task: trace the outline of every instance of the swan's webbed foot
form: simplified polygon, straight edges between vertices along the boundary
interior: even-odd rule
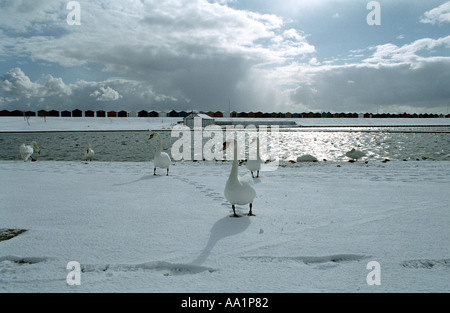
[[[240,216],[236,214],[235,207],[236,206],[232,205],[233,213],[234,214],[230,217],[239,218]]]

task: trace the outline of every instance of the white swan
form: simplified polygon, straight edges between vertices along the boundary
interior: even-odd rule
[[[237,144],[237,140],[231,140],[234,146],[234,157],[231,171],[225,187],[224,194],[226,199],[232,204],[233,214],[234,217],[238,217],[235,210],[235,205],[244,205],[249,204],[249,211],[248,216],[254,216],[252,212],[252,203],[256,196],[256,192],[253,186],[253,179],[248,175],[241,177],[238,176],[238,161]],[[222,150],[228,149],[229,142],[225,142]]]
[[[155,154],[153,161],[154,165],[154,175],[156,175],[156,169],[157,167],[162,168],[166,168],[167,170],[167,177],[169,174],[169,169],[171,162],[170,156],[166,153],[162,151],[162,142],[161,138],[159,134],[155,132],[155,133],[151,134],[149,138],[149,140],[154,139],[152,138],[156,137],[158,141],[158,145]]]
[[[353,148],[345,154],[348,157],[354,161],[359,159],[365,156],[366,154],[367,153],[355,149]]]
[[[249,159],[246,164],[247,170],[248,168],[251,172],[252,177],[254,178],[254,176],[253,172],[256,171],[257,173],[257,179],[259,176],[259,172],[261,169],[261,165],[263,162],[260,156],[260,146],[259,137],[256,137],[257,145],[257,152],[256,159]],[[254,141],[253,139],[252,144]]]
[[[36,152],[39,154],[40,154],[40,150],[36,142],[34,141],[30,144],[32,145],[28,145],[22,144],[20,147],[20,153],[22,158],[25,162],[29,159],[27,158],[31,158],[32,161],[36,161],[32,156],[33,153]]]
[[[91,145],[89,144],[87,149],[85,153],[85,160],[87,161],[89,161],[87,160],[92,161],[94,157],[94,152],[91,148]]]

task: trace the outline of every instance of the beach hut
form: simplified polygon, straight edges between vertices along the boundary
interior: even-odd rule
[[[293,113],[292,116],[292,118],[300,118],[300,114],[298,113]]]
[[[106,112],[104,110],[100,110],[96,112],[96,116],[99,117],[106,117]]]
[[[58,117],[60,116],[60,112],[56,110],[52,110],[48,112],[48,116],[51,117]]]
[[[173,110],[169,112],[168,117],[179,117],[179,113],[177,111]]]
[[[363,118],[371,118],[372,116],[373,115],[369,113],[365,113],[363,116]]]
[[[65,110],[61,112],[61,117],[71,117],[71,114],[73,114],[69,111]]]
[[[36,116],[36,112],[32,111],[26,111],[24,115],[27,116],[32,117]]]
[[[138,113],[134,111],[130,111],[129,113],[128,111],[128,117],[137,117],[138,115]]]
[[[128,112],[124,110],[122,110],[118,112],[117,116],[120,117],[128,117]]]
[[[247,116],[249,118],[255,118],[255,113],[253,112],[249,112]]]
[[[77,109],[76,109],[72,111],[72,117],[82,117],[82,113],[83,114],[81,110]]]
[[[236,118],[238,115],[239,114],[235,111],[232,111],[231,114],[231,118]]]
[[[20,116],[24,116],[24,112],[19,110],[15,110],[11,112],[10,111],[10,116],[17,116],[15,117]]]
[[[38,116],[40,117],[44,117],[48,116],[48,112],[45,110],[39,110],[38,112]]]
[[[159,113],[156,111],[150,111],[149,113],[149,117],[159,117]]]
[[[183,118],[187,116],[189,114],[185,111],[180,111],[178,114],[178,116]]]
[[[183,118],[183,124],[191,128],[194,128],[196,119],[198,124],[200,120],[201,122],[201,127],[205,127],[209,125],[214,125],[215,123],[215,119],[205,114],[197,113],[192,113],[187,116]]]
[[[261,112],[256,112],[255,114],[255,118],[263,118],[263,113]]]
[[[213,117],[221,118],[225,116],[224,115],[223,112],[219,111],[217,111],[215,112]]]
[[[0,110],[0,116],[10,116],[10,111],[6,110],[2,110],[1,112]]]
[[[285,118],[292,118],[292,113],[288,112],[286,113],[285,114]]]
[[[205,114],[209,116],[210,117],[214,117],[214,112],[210,111],[207,112],[203,114]]]
[[[148,111],[144,110],[142,110],[138,112],[138,117],[148,117],[149,115]]]
[[[95,117],[95,112],[91,110],[87,110],[89,111],[85,111],[85,117]]]
[[[115,111],[109,111],[107,114],[107,116],[112,118],[113,117],[117,117],[117,112]]]

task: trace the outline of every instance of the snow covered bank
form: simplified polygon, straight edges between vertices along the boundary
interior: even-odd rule
[[[0,241],[0,292],[449,292],[450,249],[448,243],[450,236],[449,186],[450,163],[443,161],[428,162],[346,163],[321,162],[262,173],[261,178],[254,180],[257,194],[253,209],[256,217],[231,218],[231,207],[224,199],[223,190],[232,164],[180,162],[171,167],[171,176],[153,176],[153,164],[145,162],[44,162],[0,161],[0,229],[24,229],[28,231],[8,240]],[[67,263],[75,260],[81,264],[81,285],[67,285]],[[369,286],[365,280],[370,273],[366,266],[373,260],[381,265],[381,285]],[[245,213],[249,207],[238,207],[238,212]],[[242,165],[240,174],[249,172]]]
[[[78,117],[74,118],[48,117],[44,119],[43,117],[32,117],[27,120],[22,117],[0,117],[0,132],[54,131],[87,131],[148,130],[168,130],[184,119],[167,117],[161,118],[94,118]],[[295,119],[273,119],[229,118],[217,118],[217,121],[226,122],[232,120],[236,123],[240,121],[248,123],[253,121],[256,124],[267,122],[284,121],[294,121],[298,126],[309,127],[327,127],[362,126],[366,127],[387,126],[439,126],[446,125],[450,126],[450,119],[446,118],[431,118],[427,119],[411,118],[400,119],[396,118],[376,119],[351,118]]]

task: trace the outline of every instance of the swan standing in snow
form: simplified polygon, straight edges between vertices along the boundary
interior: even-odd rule
[[[158,145],[155,154],[153,162],[154,164],[154,175],[156,175],[156,169],[157,167],[162,168],[166,168],[167,170],[167,175],[165,176],[169,176],[169,169],[171,162],[170,156],[166,153],[162,151],[162,142],[161,138],[159,134],[155,132],[155,133],[151,134],[149,138],[149,140],[154,139],[152,138],[156,137],[158,141]]]
[[[27,158],[31,158],[32,161],[36,161],[32,156],[33,153],[36,152],[39,154],[40,154],[40,150],[36,142],[34,141],[30,144],[32,145],[28,145],[22,144],[20,147],[20,153],[22,158],[25,162],[29,159]]]
[[[253,172],[255,171],[257,172],[257,176],[255,177],[259,178],[259,172],[261,168],[261,165],[263,162],[260,156],[260,146],[259,137],[256,137],[257,145],[257,153],[256,158],[255,160],[249,159],[246,164],[247,170],[248,168],[251,172],[252,178],[254,178],[254,176]],[[254,141],[253,139],[252,144]]]
[[[92,161],[94,156],[94,152],[91,148],[91,145],[89,144],[87,149],[85,153],[85,160],[87,161],[89,161],[87,160]]]
[[[354,161],[359,159],[360,158],[364,157],[366,154],[363,152],[359,150],[353,148],[345,154],[348,157]]]
[[[256,196],[256,192],[253,186],[253,179],[248,175],[242,177],[238,176],[238,163],[237,142],[234,138],[231,142],[232,142],[234,146],[234,157],[231,171],[225,187],[224,194],[226,199],[232,204],[233,214],[234,217],[239,217],[236,213],[235,209],[235,205],[244,205],[249,204],[249,211],[248,216],[254,216],[252,212],[252,203]],[[229,142],[225,142],[222,150],[228,149]]]

